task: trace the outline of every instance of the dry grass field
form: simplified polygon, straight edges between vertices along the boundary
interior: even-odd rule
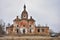
[[[3,37],[0,37],[0,40],[60,40],[60,37],[50,37],[46,36],[48,37],[38,36],[19,36],[21,37],[15,36],[7,36]]]

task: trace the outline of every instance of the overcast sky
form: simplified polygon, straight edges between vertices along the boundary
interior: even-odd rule
[[[59,22],[60,18],[60,0],[0,0],[0,19],[3,19],[6,24],[10,23],[11,24],[12,24],[14,19],[15,19],[17,15],[20,17],[21,17],[21,12],[23,11],[23,7],[25,3],[27,11],[29,15],[30,16],[31,16],[35,19],[36,23],[36,25],[41,24],[39,25],[43,26],[47,24],[50,28],[51,29],[56,32],[60,32],[60,20]]]

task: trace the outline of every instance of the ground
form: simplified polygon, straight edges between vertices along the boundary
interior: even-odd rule
[[[60,40],[60,37],[53,37],[43,36],[45,37],[41,36],[19,36],[21,37],[15,36],[7,36],[3,37],[0,37],[0,40]]]

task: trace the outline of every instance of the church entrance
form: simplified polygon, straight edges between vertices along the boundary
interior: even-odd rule
[[[23,29],[23,34],[25,34],[25,29]]]

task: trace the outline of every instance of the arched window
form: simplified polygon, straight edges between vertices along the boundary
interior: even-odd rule
[[[31,25],[28,26],[31,27]]]
[[[18,30],[17,28],[17,34],[18,32],[19,28]]]
[[[22,26],[25,27],[25,25]]]
[[[18,24],[16,30],[18,34],[19,29]]]
[[[18,25],[17,26],[18,28]]]
[[[44,29],[42,29],[42,32],[44,32]]]
[[[38,29],[38,32],[40,32],[40,29]]]
[[[30,28],[30,34],[32,32]]]

